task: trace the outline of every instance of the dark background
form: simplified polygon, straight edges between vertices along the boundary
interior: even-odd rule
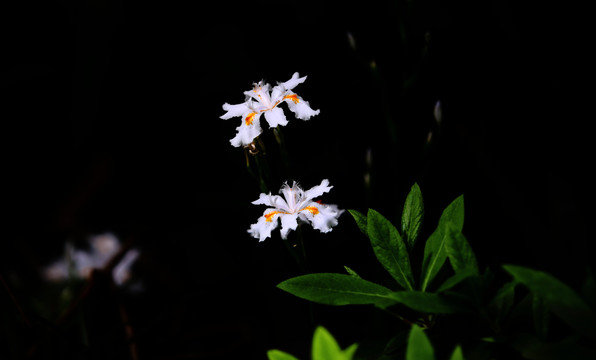
[[[501,263],[517,263],[549,271],[577,288],[584,280],[591,253],[594,188],[590,98],[589,94],[587,25],[580,10],[542,2],[536,4],[500,1],[456,5],[435,1],[364,2],[356,4],[276,2],[165,3],[104,1],[44,1],[2,10],[3,35],[2,98],[5,231],[0,270],[31,323],[14,332],[6,320],[4,331],[16,334],[13,348],[36,357],[128,358],[128,349],[115,303],[126,304],[141,358],[264,358],[266,349],[280,348],[305,357],[314,324],[324,324],[346,346],[393,325],[374,309],[314,307],[315,321],[310,321],[308,304],[274,288],[277,283],[300,273],[277,235],[260,244],[245,232],[264,210],[249,203],[260,195],[257,182],[246,172],[244,151],[228,144],[240,119],[220,120],[223,102],[240,103],[253,82],[263,79],[270,83],[288,80],[296,70],[309,79],[294,90],[322,113],[306,123],[286,110],[290,123],[284,130],[292,167],[285,175],[276,161],[276,144],[263,119],[264,139],[275,175],[271,179],[273,192],[286,180],[298,180],[307,189],[328,177],[335,188],[323,199],[344,209],[376,209],[397,222],[405,196],[414,182],[420,183],[426,206],[425,235],[432,231],[443,208],[459,194],[465,194],[466,220],[464,231],[483,266],[497,270]],[[144,253],[133,269],[146,288],[141,294],[99,292],[82,305],[90,340],[85,347],[68,330],[52,325],[52,314],[44,318],[32,303],[52,304],[38,273],[62,254],[66,240],[83,247],[88,236],[109,231]],[[308,228],[304,234],[313,271],[341,272],[346,264],[368,278],[383,277],[370,248],[347,213],[331,233],[323,235]],[[0,291],[4,315],[18,318],[8,294]],[[442,105],[442,122],[437,124],[432,112],[438,99]],[[372,168],[366,167],[366,151],[372,153]],[[370,190],[362,179],[371,170]],[[356,48],[351,48],[348,33],[355,39]]]

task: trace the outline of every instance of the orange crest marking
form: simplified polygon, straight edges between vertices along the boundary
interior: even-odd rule
[[[283,214],[288,214],[288,213],[281,211],[273,211],[269,213],[264,215],[266,222],[272,222],[273,216],[280,213]]]
[[[303,211],[306,210],[310,212],[314,215],[316,215],[320,212],[319,211],[315,206],[308,206],[304,208]]]
[[[252,125],[254,118],[254,116],[257,114],[253,112],[252,111],[245,119],[245,124],[248,126]]]
[[[299,101],[298,96],[295,94],[291,94],[293,95],[288,95],[284,96],[283,100],[288,99],[292,100],[296,105]]]

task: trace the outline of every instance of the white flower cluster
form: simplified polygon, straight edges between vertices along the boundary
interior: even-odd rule
[[[271,236],[271,232],[281,223],[281,238],[286,239],[290,230],[296,230],[299,222],[312,224],[313,228],[325,233],[331,231],[333,226],[337,225],[339,216],[344,212],[335,205],[328,205],[314,200],[332,188],[326,178],[317,186],[305,191],[295,182],[290,187],[286,182],[279,191],[282,196],[261,193],[259,199],[252,204],[269,206],[255,224],[251,225],[248,231],[253,237],[262,241]],[[296,71],[291,79],[275,86],[271,89],[270,85],[261,81],[255,84],[253,89],[244,92],[246,97],[244,103],[233,105],[226,103],[222,106],[226,113],[219,118],[226,120],[235,117],[241,117],[242,121],[240,126],[236,128],[238,134],[229,142],[236,147],[248,147],[262,132],[260,124],[260,117],[262,113],[270,127],[285,126],[288,122],[284,112],[279,105],[285,102],[298,119],[309,120],[312,116],[320,114],[320,110],[313,110],[307,101],[291,90],[306,80],[306,76],[301,78]]]
[[[46,280],[54,282],[61,282],[70,278],[87,279],[89,278],[93,269],[101,269],[120,251],[121,246],[117,238],[113,235],[108,233],[96,236],[90,239],[91,250],[88,252],[74,249],[72,245],[67,245],[65,259],[58,260],[43,270],[43,275]],[[140,255],[139,251],[135,249],[129,249],[122,259],[112,270],[112,276],[115,284],[122,285],[130,278],[130,268],[134,262]]]

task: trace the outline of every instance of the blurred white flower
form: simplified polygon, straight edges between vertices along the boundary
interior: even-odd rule
[[[265,118],[270,127],[275,127],[279,125],[284,126],[288,123],[283,110],[278,105],[284,101],[297,118],[306,120],[315,115],[319,114],[320,110],[314,110],[310,107],[308,102],[290,90],[306,80],[306,76],[301,78],[298,73],[294,73],[291,79],[283,83],[279,83],[270,90],[270,85],[261,81],[255,84],[253,90],[245,91],[246,99],[244,103],[232,105],[227,103],[223,104],[223,109],[227,112],[219,118],[226,120],[231,118],[241,116],[242,122],[240,126],[236,128],[238,132],[236,136],[230,140],[231,144],[236,147],[249,145],[254,139],[262,133],[260,125],[260,116],[264,112]]]
[[[281,187],[280,192],[283,196],[267,194],[261,193],[259,199],[251,203],[257,205],[265,205],[270,206],[259,219],[256,224],[253,224],[248,231],[253,237],[262,241],[271,236],[271,231],[278,226],[278,219],[281,219],[281,235],[282,239],[286,239],[290,230],[295,230],[298,225],[298,221],[312,224],[313,228],[325,233],[331,231],[333,226],[338,225],[338,217],[344,212],[335,205],[331,205],[323,204],[314,200],[316,198],[329,191],[332,187],[326,178],[317,186],[305,191],[300,188],[295,181],[291,187],[286,183]]]
[[[437,123],[438,124],[440,125],[442,121],[442,109],[441,102],[442,101],[438,100],[435,105],[433,113],[435,119]]]
[[[55,262],[43,270],[43,276],[46,280],[54,282],[60,282],[72,277],[80,279],[88,279],[94,269],[103,269],[108,263],[120,250],[121,246],[118,240],[114,235],[108,233],[92,237],[89,241],[91,246],[90,252],[74,249],[73,245],[67,244],[65,251],[65,258]],[[131,249],[125,254],[120,262],[116,265],[112,271],[114,282],[118,285],[124,284],[130,277],[130,268],[139,255],[138,249]]]

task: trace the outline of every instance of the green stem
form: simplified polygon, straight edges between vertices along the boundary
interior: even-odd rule
[[[281,158],[283,163],[286,176],[289,175],[290,167],[289,153],[288,152],[286,146],[285,138],[281,129],[278,124],[278,126],[273,129],[273,130],[277,144],[278,143],[280,151]]]

